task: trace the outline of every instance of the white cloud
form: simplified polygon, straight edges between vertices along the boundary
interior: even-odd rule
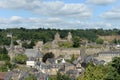
[[[63,17],[78,18],[90,18],[92,16],[92,12],[91,11],[87,6],[87,5],[79,3],[65,3],[61,1],[59,1],[47,2],[43,0],[44,1],[40,0],[0,0],[0,8],[9,9],[26,10],[34,13],[40,15],[48,16],[53,17]]]
[[[68,4],[58,1],[54,2],[44,2],[42,5],[45,7],[35,9],[35,11],[34,12],[39,14],[44,15],[55,17],[63,17],[78,18],[88,18],[92,16],[92,13],[88,7],[84,4]]]
[[[113,8],[113,9],[106,12],[99,16],[102,18],[112,20],[120,20],[120,7],[115,7],[117,8]]]
[[[42,3],[41,2],[40,0],[1,0],[0,3],[0,8],[2,8],[7,9],[5,8],[10,9],[33,9],[37,7],[40,7],[38,6]]]
[[[116,0],[87,0],[87,2],[97,5],[106,5],[116,2]]]
[[[12,16],[10,19],[11,24],[12,23],[16,23],[17,24],[22,22],[23,18],[18,16]]]
[[[108,29],[113,27],[114,26],[110,23],[98,22],[83,22],[79,20],[69,20],[62,18],[25,18],[17,16],[13,16],[9,18],[0,18],[0,24],[1,28],[13,28],[17,27],[32,28],[44,28],[42,27],[46,28],[50,28],[63,29],[79,29],[94,28],[101,28]]]

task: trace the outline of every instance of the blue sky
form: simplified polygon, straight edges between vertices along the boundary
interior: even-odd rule
[[[47,28],[66,29],[92,29],[90,28],[99,29],[97,28],[110,29],[116,28],[120,29],[120,0],[0,0],[0,28],[17,28],[21,27],[28,28]]]

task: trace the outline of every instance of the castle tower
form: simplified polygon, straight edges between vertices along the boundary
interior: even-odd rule
[[[7,38],[8,36],[11,40],[11,42],[9,50],[12,51],[14,48],[13,41],[13,37],[12,33],[8,33],[10,34],[7,34]]]
[[[15,56],[14,51],[14,46],[13,41],[13,37],[12,33],[11,33],[6,36],[11,38],[11,42],[8,54],[8,56],[9,54],[11,61],[14,56]]]
[[[55,42],[56,41],[60,41],[61,39],[59,33],[57,32],[54,37]]]
[[[67,41],[71,42],[72,40],[72,36],[71,32],[69,32],[67,37]]]

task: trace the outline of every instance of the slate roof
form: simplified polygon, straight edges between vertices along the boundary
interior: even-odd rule
[[[37,58],[42,57],[42,55],[39,50],[31,49],[27,49],[26,48],[25,53],[29,59],[31,57]]]
[[[53,58],[48,58],[47,61],[52,64],[56,63],[55,62],[55,59]]]
[[[98,54],[120,54],[120,51],[109,51],[107,52],[101,52]]]
[[[37,73],[35,75],[37,78],[37,80],[48,80],[48,75],[41,72]]]
[[[10,80],[11,78],[15,78],[14,79],[18,78],[19,75],[19,80],[24,80],[24,78],[28,77],[28,73],[26,71],[22,71],[14,70],[13,71],[7,72],[1,72],[0,75],[0,80]],[[3,78],[5,79],[2,79]]]
[[[37,62],[36,64],[41,68],[48,69],[47,65],[45,63],[41,62]]]

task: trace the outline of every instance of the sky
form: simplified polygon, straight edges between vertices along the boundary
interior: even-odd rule
[[[12,28],[19,28],[21,27],[30,29],[45,28],[66,29],[97,29],[101,28],[106,29],[111,29],[115,28],[120,29],[120,0],[0,0],[0,27],[1,29]]]

